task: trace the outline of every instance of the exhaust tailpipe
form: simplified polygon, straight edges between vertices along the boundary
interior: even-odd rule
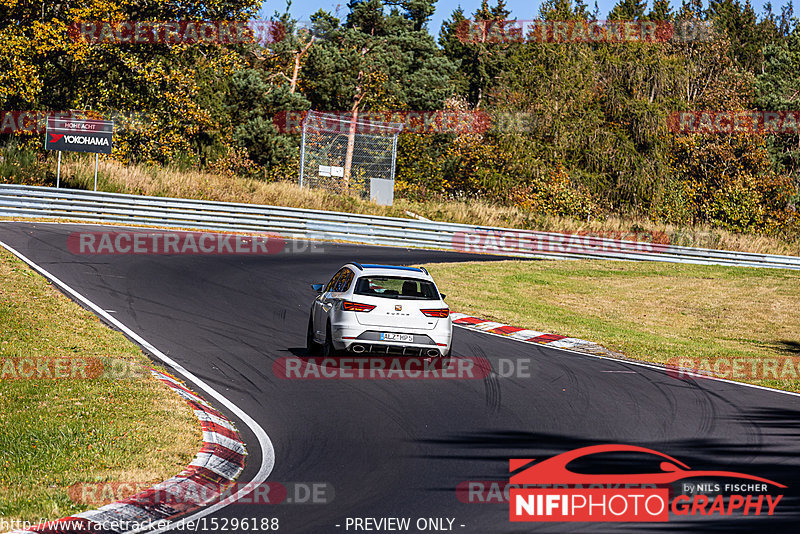
[[[366,348],[362,345],[358,344],[351,346],[351,350],[353,353],[360,354],[366,351]]]
[[[432,358],[434,357],[438,357],[440,354],[438,350],[436,349],[428,349],[427,352],[427,356]]]

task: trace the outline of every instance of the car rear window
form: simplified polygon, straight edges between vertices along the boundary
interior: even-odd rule
[[[373,296],[400,299],[427,300],[439,300],[439,294],[434,284],[431,281],[412,278],[383,276],[365,276],[359,278],[355,288],[354,293],[360,295]]]

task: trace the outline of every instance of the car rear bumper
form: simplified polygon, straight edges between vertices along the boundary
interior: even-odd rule
[[[357,354],[364,353],[370,353],[384,355],[421,357],[443,357],[447,352],[444,347],[432,346],[422,346],[410,345],[382,342],[361,342],[356,340],[348,345],[346,350]]]
[[[371,353],[406,356],[437,357],[449,354],[451,342],[451,333],[447,330],[427,330],[423,332],[416,331],[403,331],[391,332],[413,335],[413,340],[409,342],[385,341],[380,339],[380,334],[387,331],[366,330],[344,326],[338,328],[334,328],[332,334],[334,346],[338,349],[356,353]]]

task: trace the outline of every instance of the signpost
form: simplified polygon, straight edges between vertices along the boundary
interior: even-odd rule
[[[111,154],[112,148],[114,126],[113,121],[90,119],[78,119],[70,117],[63,117],[55,116],[47,118],[47,124],[45,144],[45,150],[58,150],[57,188],[60,186],[61,151],[92,153],[96,154],[94,182],[94,190],[97,191],[97,173],[100,153]]]

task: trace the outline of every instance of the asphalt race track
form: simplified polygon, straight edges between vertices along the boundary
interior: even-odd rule
[[[409,517],[453,519],[452,531],[467,533],[520,532],[639,532],[648,529],[682,531],[797,531],[800,515],[800,397],[710,380],[680,380],[654,369],[591,357],[454,328],[454,356],[486,357],[494,369],[527,362],[530,376],[491,374],[484,379],[462,380],[286,380],[273,374],[273,362],[282,357],[303,356],[308,312],[314,293],[308,285],[325,281],[345,262],[408,264],[491,259],[455,253],[319,243],[311,251],[306,243],[288,243],[289,252],[258,256],[74,255],[67,250],[66,236],[79,229],[98,229],[88,226],[2,222],[0,239],[81,293],[220,392],[260,424],[274,444],[275,466],[268,480],[286,485],[323,483],[331,502],[230,505],[206,518],[279,518],[280,532],[340,533],[357,531],[346,527],[347,518]],[[659,450],[697,469],[736,471],[764,477],[789,486],[773,517],[672,517],[669,523],[510,523],[507,503],[463,503],[454,489],[462,482],[508,480],[508,458],[544,458],[579,447],[604,443],[632,444]],[[238,424],[251,454],[241,481],[252,478],[261,460],[257,442],[245,425]]]

